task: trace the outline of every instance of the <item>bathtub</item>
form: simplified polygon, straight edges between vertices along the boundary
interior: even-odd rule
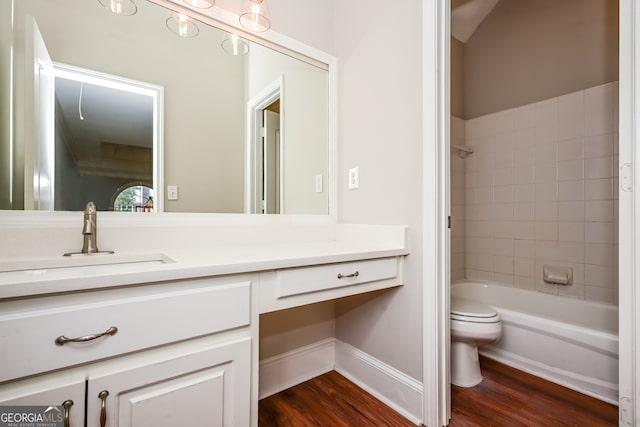
[[[480,354],[612,404],[618,405],[618,310],[616,306],[557,296],[479,281],[464,281],[451,284],[451,295],[479,301],[495,308],[501,316],[503,325],[503,336],[496,344],[480,347]]]

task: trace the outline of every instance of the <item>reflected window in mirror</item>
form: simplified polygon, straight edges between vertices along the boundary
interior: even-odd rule
[[[118,190],[112,205],[115,212],[153,212],[154,206],[154,193],[152,188],[146,185],[135,183]]]

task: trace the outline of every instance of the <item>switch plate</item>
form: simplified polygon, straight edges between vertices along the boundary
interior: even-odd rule
[[[317,174],[315,177],[315,192],[318,193],[322,193],[323,191],[323,174]]]
[[[167,200],[178,200],[178,187],[175,185],[168,185],[167,188]]]
[[[350,168],[348,172],[348,188],[351,189],[355,189],[359,188],[359,169],[356,167],[352,168]]]

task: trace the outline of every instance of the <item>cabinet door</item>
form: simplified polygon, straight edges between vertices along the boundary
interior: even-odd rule
[[[233,427],[250,426],[250,407],[251,341],[248,337],[227,344],[206,348],[190,354],[167,360],[151,361],[147,364],[100,377],[91,377],[88,382],[87,409],[87,426],[154,427],[197,426]]]
[[[65,404],[61,411],[61,416],[66,418],[65,426],[74,427],[79,427],[84,426],[85,381],[76,381],[68,382],[63,379],[59,380],[55,378],[41,381],[37,380],[28,380],[7,384],[0,386],[0,406],[26,405],[29,406],[60,406]]]

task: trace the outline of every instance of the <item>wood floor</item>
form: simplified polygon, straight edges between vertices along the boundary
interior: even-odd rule
[[[504,365],[489,359],[481,358],[481,366],[484,378],[481,384],[471,388],[452,387],[452,419],[449,427],[483,426],[488,427],[550,426],[559,427],[569,426],[592,427],[618,426],[618,408],[614,406]]]
[[[521,426],[534,427],[598,427],[617,426],[618,411],[616,407],[490,360],[482,358],[481,362],[484,378],[481,384],[472,388],[452,387],[452,418],[449,427],[517,427]],[[259,427],[361,427],[365,426],[386,427],[409,427],[415,425],[336,372],[333,371],[264,399],[259,403]]]

